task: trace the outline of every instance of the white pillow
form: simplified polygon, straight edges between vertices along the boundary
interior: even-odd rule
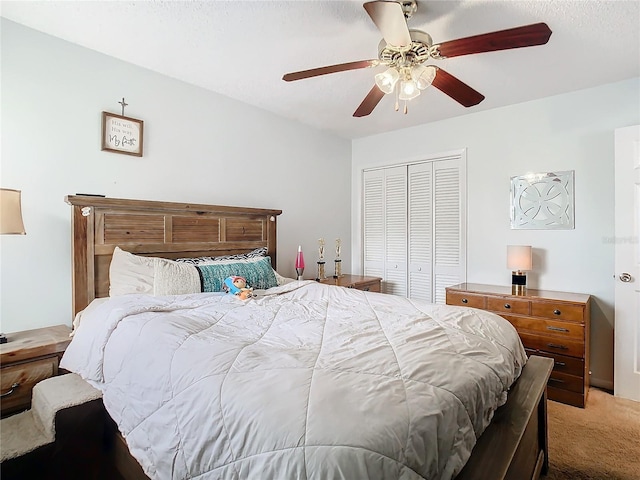
[[[180,263],[175,261],[159,258],[154,258],[154,272],[153,295],[175,295],[195,293],[200,293],[202,288],[199,273],[195,266],[187,263]]]
[[[109,295],[114,296],[129,294],[153,294],[154,280],[154,258],[135,255],[119,248],[115,246],[109,270],[109,278],[110,282]]]

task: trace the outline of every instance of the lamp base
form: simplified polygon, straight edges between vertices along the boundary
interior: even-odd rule
[[[513,271],[512,274],[512,295],[526,295],[526,273],[519,271]]]
[[[512,285],[512,295],[526,295],[527,291],[527,290],[526,286],[520,285]]]

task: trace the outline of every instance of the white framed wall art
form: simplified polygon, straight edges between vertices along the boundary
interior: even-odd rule
[[[534,173],[511,177],[511,229],[574,229],[574,171],[562,171],[558,172]]]

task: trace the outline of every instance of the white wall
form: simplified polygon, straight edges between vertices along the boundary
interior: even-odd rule
[[[528,285],[535,288],[593,294],[591,330],[591,367],[593,384],[612,389],[613,367],[614,244],[609,241],[614,234],[614,129],[640,123],[640,78],[630,80],[489,111],[481,112],[400,131],[360,139],[353,141],[352,184],[352,268],[358,272],[361,264],[361,173],[364,168],[403,162],[463,148],[467,148],[468,208],[468,239],[467,278],[469,282],[505,285],[510,284],[510,273],[506,268],[506,244],[531,244],[534,248],[534,271],[530,272]],[[527,173],[575,170],[575,230],[511,230],[509,215],[510,177]],[[428,108],[424,98],[419,100],[413,108]]]
[[[344,258],[350,258],[350,211],[343,207],[350,202],[350,142],[301,125],[247,105],[26,28],[3,18],[1,25],[1,108],[2,132],[0,186],[22,190],[26,236],[1,236],[0,241],[0,327],[4,333],[50,325],[71,323],[71,282],[70,207],[64,201],[65,194],[98,193],[115,197],[283,209],[278,221],[278,271],[291,277],[298,243],[303,244],[308,262],[313,265],[318,238],[325,237],[331,244],[336,237],[344,239]],[[129,104],[124,114],[145,121],[144,158],[100,151],[101,111],[121,112],[118,102],[123,96]],[[315,273],[310,266],[306,276],[313,279]]]

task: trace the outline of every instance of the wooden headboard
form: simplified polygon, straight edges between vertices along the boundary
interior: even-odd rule
[[[276,268],[276,219],[283,211],[267,209],[109,198],[84,195],[68,195],[64,200],[72,206],[72,251],[73,315],[83,309],[95,298],[109,296],[109,267],[115,246],[139,255],[173,258],[223,255],[249,252],[256,248],[266,246],[274,269]]]

